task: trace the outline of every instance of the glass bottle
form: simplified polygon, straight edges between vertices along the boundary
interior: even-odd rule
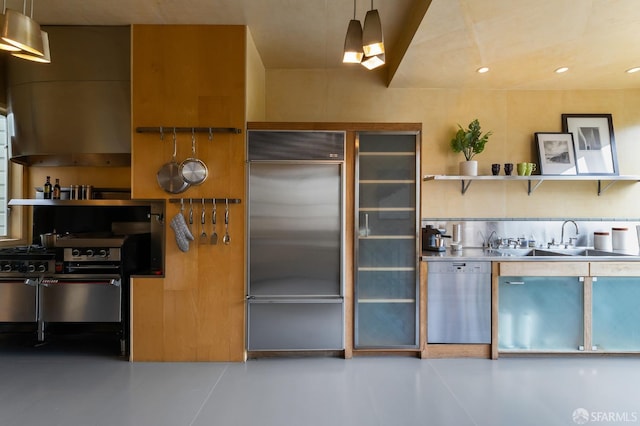
[[[58,199],[58,201],[61,197],[61,189],[60,185],[59,180],[57,177],[55,180],[55,183],[53,187],[53,194],[52,192],[53,197],[52,198],[54,199]]]
[[[50,176],[46,176],[46,181],[43,188],[44,198],[45,199],[51,199],[52,197],[52,185],[50,181]]]

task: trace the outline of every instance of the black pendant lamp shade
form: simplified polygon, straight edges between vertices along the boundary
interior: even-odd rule
[[[363,48],[365,56],[369,57],[379,55],[385,53],[381,22],[379,14],[377,9],[373,9],[373,1],[372,4],[372,10],[368,11],[365,17],[363,33]]]

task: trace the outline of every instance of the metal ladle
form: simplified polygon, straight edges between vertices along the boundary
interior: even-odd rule
[[[226,246],[230,244],[230,236],[228,231],[229,215],[229,208],[228,199],[225,199],[225,219],[224,217],[225,225],[225,234],[223,237],[223,242]]]

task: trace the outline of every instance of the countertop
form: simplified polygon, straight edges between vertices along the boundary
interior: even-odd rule
[[[428,251],[422,251],[420,260],[429,262],[434,261],[453,261],[457,260],[474,261],[538,261],[551,262],[600,261],[640,261],[640,253],[637,252],[613,250],[611,256],[564,255],[540,256],[513,255],[500,253],[499,250],[478,248],[473,247],[471,248],[464,248],[458,251],[453,251],[449,248],[442,252]],[[581,247],[580,249],[594,249],[587,247]],[[541,248],[540,250],[548,250]]]

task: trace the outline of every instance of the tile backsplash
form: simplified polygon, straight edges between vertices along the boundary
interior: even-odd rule
[[[605,220],[589,219],[526,219],[509,220],[501,219],[482,219],[431,218],[422,220],[422,226],[431,225],[439,229],[444,229],[447,235],[452,235],[454,224],[461,224],[460,234],[463,247],[483,247],[490,235],[492,241],[497,238],[508,239],[514,239],[523,238],[527,240],[535,240],[535,247],[545,247],[553,241],[557,244],[561,243],[563,223],[567,220],[575,221],[578,228],[578,234],[576,235],[576,227],[571,223],[567,223],[564,227],[564,239],[567,243],[571,237],[578,238],[574,245],[584,247],[592,247],[594,242],[594,232],[611,232],[611,228],[626,228],[627,246],[636,251],[639,247],[636,226],[640,225],[640,219],[609,219]]]

